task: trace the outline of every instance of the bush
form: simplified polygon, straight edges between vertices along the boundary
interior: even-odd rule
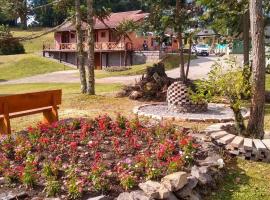
[[[248,82],[246,81],[245,74],[242,68],[237,65],[235,60],[231,59],[227,63],[227,65],[231,65],[229,69],[224,71],[222,65],[216,62],[212,67],[207,79],[202,81],[198,81],[196,84],[196,91],[193,95],[198,97],[200,100],[203,97],[209,101],[217,97],[224,97],[229,100],[230,106],[234,113],[235,118],[236,126],[240,134],[245,134],[245,129],[244,120],[241,111],[242,103],[242,99],[250,95],[250,88]]]
[[[14,38],[10,32],[9,28],[6,26],[0,26],[0,55],[7,55],[18,54],[25,53],[25,50],[23,46],[18,40],[19,39]]]
[[[130,69],[131,69],[131,67],[125,66],[114,66],[110,67],[103,69],[108,72],[117,72],[126,71]]]

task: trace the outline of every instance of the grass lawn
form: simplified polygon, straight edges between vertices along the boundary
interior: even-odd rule
[[[145,73],[148,66],[151,66],[155,63],[149,63],[145,64],[137,65],[132,66],[132,68],[128,70],[119,72],[108,72],[101,70],[96,70],[95,74],[96,76],[96,78],[102,78],[116,76],[125,76],[140,75]],[[177,55],[169,55],[168,57],[163,60],[164,66],[165,64],[165,69],[168,70],[173,69],[179,67],[180,61],[180,57]],[[196,59],[196,55],[192,55],[191,59]],[[185,63],[187,59],[187,55],[184,55]]]
[[[8,80],[22,78],[40,74],[64,70],[68,70],[73,69],[60,63],[32,54],[24,54],[20,55],[0,56],[0,80]]]
[[[54,33],[50,33],[48,34],[43,36],[32,40],[28,40],[24,42],[23,43],[26,53],[33,53],[41,51],[44,43],[49,44],[54,44]],[[11,31],[14,37],[24,37],[32,35],[39,35],[43,33],[45,32],[43,31],[49,30],[46,28],[32,28],[28,30],[15,29],[11,29]]]
[[[218,190],[213,192],[211,196],[207,200],[269,200],[270,198],[270,183],[269,185],[270,179],[270,173],[269,175],[270,168],[270,164],[263,163],[243,160],[241,159],[234,159],[227,168],[227,174],[220,184],[218,186]]]

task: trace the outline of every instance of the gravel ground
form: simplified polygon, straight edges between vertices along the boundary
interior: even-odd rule
[[[146,105],[139,107],[137,111],[138,115],[151,116],[154,118],[162,117],[163,118],[174,118],[175,120],[186,121],[211,121],[215,122],[215,121],[219,122],[232,121],[234,120],[234,116],[232,111],[229,107],[224,105],[225,104],[208,104],[208,110],[207,112],[199,113],[177,113],[169,111],[166,103],[162,103],[164,104],[152,104]],[[242,113],[245,117],[249,114],[247,110],[243,109]]]

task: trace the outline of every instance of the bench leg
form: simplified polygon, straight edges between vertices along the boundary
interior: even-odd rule
[[[44,111],[43,114],[43,123],[50,124],[58,121],[58,114],[57,107],[53,107],[52,109],[48,111]]]
[[[9,117],[3,117],[5,118],[1,118],[0,121],[0,134],[11,134],[11,129]]]

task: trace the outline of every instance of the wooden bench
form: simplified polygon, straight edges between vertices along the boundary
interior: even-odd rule
[[[33,93],[19,94],[3,96],[0,96],[0,134],[11,134],[10,119],[25,116],[39,113],[43,113],[43,123],[52,123],[58,121],[58,105],[60,105],[62,100],[62,90],[53,90],[49,91],[35,92]]]

